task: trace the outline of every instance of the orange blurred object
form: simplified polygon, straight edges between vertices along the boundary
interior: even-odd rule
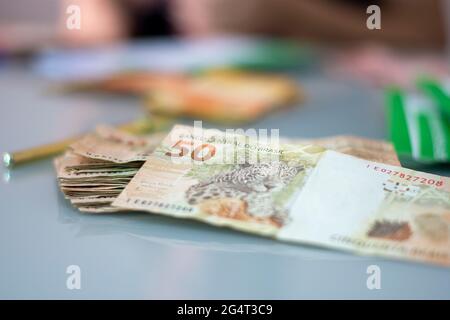
[[[251,121],[269,112],[299,101],[304,95],[297,83],[286,77],[277,75],[256,73],[224,69],[220,70],[213,70],[192,75],[173,73],[131,72],[116,74],[104,79],[92,81],[74,82],[62,86],[64,91],[97,91],[122,94],[141,95],[145,97],[145,105],[151,112],[171,116],[186,116],[191,118],[221,122],[246,122]]]
[[[89,81],[76,81],[63,84],[62,89],[64,91],[96,91],[121,94],[143,95],[153,90],[160,89],[164,87],[170,87],[180,83],[184,83],[185,76],[174,73],[165,73],[145,72],[131,71],[127,72],[117,73],[102,79]]]
[[[297,101],[303,96],[297,84],[286,77],[234,71],[221,71],[208,72],[193,76],[185,77],[183,81],[173,82],[167,86],[163,86],[151,91],[146,100],[146,104],[152,112],[176,116],[187,116],[192,118],[208,120],[219,122],[244,122],[251,121],[269,112]]]

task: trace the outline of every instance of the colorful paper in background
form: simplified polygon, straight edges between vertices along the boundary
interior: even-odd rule
[[[316,59],[311,47],[291,41],[262,38],[230,37],[223,38],[188,40],[184,39],[172,40],[163,38],[158,40],[127,42],[98,48],[78,49],[53,49],[42,52],[35,60],[33,66],[35,71],[42,75],[55,80],[87,80],[104,77],[117,73],[136,70],[141,71],[176,72],[194,72],[212,68],[235,68],[257,70],[295,70],[308,68]]]

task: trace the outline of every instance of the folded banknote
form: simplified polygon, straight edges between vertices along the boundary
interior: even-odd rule
[[[99,125],[94,132],[87,135],[72,144],[67,152],[62,156],[54,160],[61,189],[74,206],[84,212],[95,213],[121,211],[110,206],[110,205],[133,177],[154,149],[168,133],[164,132],[156,132],[149,135],[139,136],[130,134],[109,126]],[[366,159],[379,161],[388,164],[398,164],[398,160],[391,144],[381,141],[349,136],[335,136],[331,137],[307,140],[303,139],[281,139],[294,144],[317,144],[325,148],[357,156]]]
[[[150,156],[131,181],[111,205],[121,209],[142,210],[182,218],[196,219],[215,225],[228,227],[291,242],[306,243],[346,250],[361,254],[370,254],[450,266],[450,180],[447,178],[362,159],[313,145],[293,145],[263,144],[253,138],[214,130],[208,130],[176,125],[169,134]]]
[[[120,211],[116,208],[110,205],[134,176],[152,151],[160,142],[166,134],[157,132],[144,136],[132,135],[109,126],[98,126],[96,130],[73,143],[65,154],[55,159],[55,166],[60,187],[64,194],[79,211],[92,213],[113,212]]]

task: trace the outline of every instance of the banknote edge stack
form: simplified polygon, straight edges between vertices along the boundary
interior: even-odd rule
[[[98,126],[95,132],[87,135],[72,144],[64,154],[54,159],[54,164],[60,189],[73,206],[82,212],[91,213],[104,213],[121,211],[118,209],[110,205],[134,176],[146,159],[145,154],[140,153],[141,149],[145,147],[147,154],[153,150],[167,133],[160,132],[143,136],[132,135],[108,126]],[[102,152],[96,154],[95,150],[99,143],[106,142],[105,136],[113,140],[115,151],[120,151],[116,148],[124,148],[133,143],[140,142],[143,146],[137,146],[136,152],[126,155],[119,152],[119,156]]]
[[[152,151],[169,132],[160,132],[143,136],[129,134],[109,126],[99,125],[94,132],[85,136],[72,144],[65,153],[54,160],[54,164],[58,178],[59,186],[65,197],[79,211],[87,213],[109,213],[121,211],[121,209],[110,205],[131,180],[146,160],[145,156],[137,156],[132,153],[128,159],[110,154],[111,150],[100,152],[95,152],[102,140],[96,140],[96,144],[87,140],[98,139],[98,135],[113,135],[125,140],[132,141],[139,139],[147,139]],[[353,136],[340,135],[314,139],[281,138],[280,143],[285,144],[302,145],[313,144],[369,160],[377,160],[384,163],[394,165],[401,165],[391,144],[382,140],[376,140]]]

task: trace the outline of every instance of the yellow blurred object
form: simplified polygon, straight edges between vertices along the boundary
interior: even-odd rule
[[[106,78],[97,80],[67,83],[59,87],[59,91],[99,91],[112,93],[141,95],[145,97],[145,105],[152,113],[168,115],[175,117],[184,116],[201,120],[209,120],[226,123],[235,122],[249,122],[269,112],[301,100],[304,96],[303,92],[296,82],[284,76],[251,72],[246,72],[234,69],[211,69],[194,75],[174,73],[163,73],[142,71],[124,72],[112,75]]]
[[[152,113],[164,114],[174,116],[187,116],[192,118],[222,122],[242,122],[251,121],[271,111],[298,101],[304,97],[303,93],[295,82],[286,77],[237,71],[223,70],[214,70],[189,77],[185,77],[183,81],[174,82],[167,86],[162,86],[150,92],[146,100],[146,105]]]
[[[56,91],[68,92],[89,91],[96,91],[121,94],[129,94],[136,95],[145,94],[154,90],[174,84],[184,80],[184,76],[177,73],[164,73],[140,71],[130,71],[113,74],[105,78],[94,80],[74,81],[55,86]]]

